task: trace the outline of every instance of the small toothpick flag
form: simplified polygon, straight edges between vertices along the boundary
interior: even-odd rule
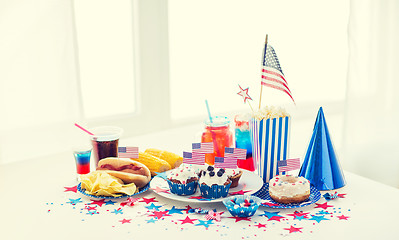
[[[217,168],[223,168],[236,169],[237,167],[237,159],[235,158],[217,157],[215,157],[214,166]]]
[[[205,143],[193,143],[192,146],[192,152],[195,153],[203,153],[201,154],[209,153],[213,153],[214,151],[213,142],[207,142]]]
[[[247,151],[246,149],[235,148],[231,148],[227,147],[225,149],[225,157],[228,158],[234,158],[243,160],[246,159],[246,155]]]
[[[123,158],[132,158],[136,159],[139,158],[139,148],[137,147],[118,147],[118,157]]]
[[[197,153],[183,152],[183,163],[188,164],[204,165],[205,161],[205,154]]]
[[[279,173],[285,172],[288,171],[295,170],[300,168],[300,159],[298,158],[294,158],[296,159],[292,159],[280,160],[277,162],[278,166]]]

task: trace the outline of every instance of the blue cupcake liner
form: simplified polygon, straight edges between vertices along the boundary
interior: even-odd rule
[[[240,196],[232,196],[227,198],[223,200],[223,204],[224,204],[232,216],[237,217],[249,217],[253,216],[256,212],[262,201],[263,200],[255,196],[249,195],[242,195]],[[247,199],[248,201],[253,200],[253,204],[249,207],[241,207],[235,208],[233,207],[237,204],[242,203]],[[234,200],[235,204],[230,200]]]
[[[171,181],[168,179],[166,179],[169,185],[170,191],[175,194],[180,195],[191,195],[195,193],[198,185],[198,181],[194,181],[186,184],[181,184],[175,183]]]
[[[231,182],[230,180],[230,183],[227,185],[215,185],[209,186],[205,184],[199,184],[200,188],[201,196],[205,198],[211,199],[215,199],[227,196],[230,188]]]

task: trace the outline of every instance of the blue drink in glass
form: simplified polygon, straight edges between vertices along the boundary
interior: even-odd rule
[[[244,115],[236,115],[234,119],[235,123],[235,144],[236,148],[246,149],[247,151],[247,155],[245,160],[238,160],[238,167],[244,169],[251,171],[254,171],[255,169],[252,156],[252,147],[250,133],[249,124],[250,116],[251,115],[248,114]]]

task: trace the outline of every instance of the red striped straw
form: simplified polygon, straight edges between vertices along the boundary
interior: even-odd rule
[[[84,131],[90,135],[95,135],[89,131],[76,123],[74,125]]]

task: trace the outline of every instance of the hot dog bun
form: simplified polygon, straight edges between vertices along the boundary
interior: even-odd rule
[[[139,162],[130,159],[110,157],[99,161],[97,169],[99,171],[104,171],[111,175],[120,179],[126,184],[133,183],[139,188],[141,188],[148,184],[151,179],[151,173],[147,166]]]

